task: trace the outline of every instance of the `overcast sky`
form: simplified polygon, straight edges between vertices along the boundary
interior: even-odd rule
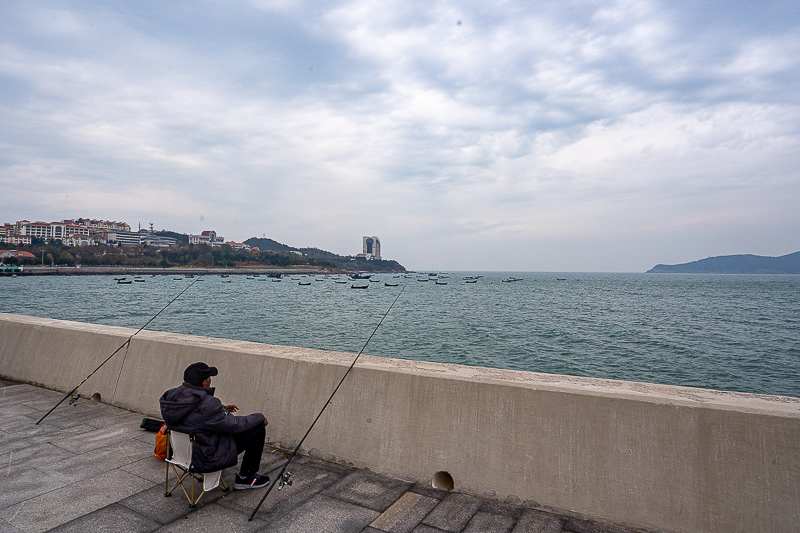
[[[3,0],[0,4],[0,222],[91,217],[188,233],[214,230],[230,241],[265,236],[290,245],[317,247],[347,256],[361,252],[362,235],[379,236],[384,257],[416,269],[539,271],[644,271],[659,263],[681,263],[711,256],[744,253],[775,256],[800,251],[800,3],[795,0],[575,0],[469,1],[401,0],[320,2],[283,0],[106,2]]]

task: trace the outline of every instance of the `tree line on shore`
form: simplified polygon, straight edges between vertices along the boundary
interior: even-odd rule
[[[270,267],[310,266],[351,271],[406,271],[397,261],[375,260],[371,261],[328,253],[307,255],[293,251],[259,250],[247,250],[234,248],[228,245],[212,246],[205,244],[183,244],[171,247],[98,245],[94,246],[66,246],[56,242],[45,242],[35,238],[30,246],[18,247],[18,251],[29,251],[35,258],[5,257],[2,262],[11,265],[106,266],[156,267],[164,268],[180,266],[189,266],[205,268],[247,266]]]

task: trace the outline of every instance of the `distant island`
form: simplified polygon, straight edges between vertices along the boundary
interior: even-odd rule
[[[769,257],[746,254],[714,257],[686,263],[674,265],[658,264],[646,273],[702,273],[725,274],[800,274],[800,251],[778,257]]]

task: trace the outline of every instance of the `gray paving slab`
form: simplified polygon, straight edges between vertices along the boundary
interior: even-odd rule
[[[561,533],[563,521],[559,518],[552,515],[533,510],[525,510],[519,519],[512,533]]]
[[[347,533],[360,532],[376,519],[379,512],[343,501],[318,494],[302,505],[284,513],[270,515],[268,520],[269,532],[318,533],[322,531],[329,533]]]
[[[99,428],[85,427],[86,431],[77,434],[73,436],[54,441],[54,445],[78,454],[100,449],[109,446],[116,446],[139,435],[140,429],[129,425],[119,424],[121,425],[112,426],[105,428]]]
[[[51,530],[58,533],[115,533],[123,531],[127,533],[149,533],[161,528],[162,524],[116,504],[112,504]]]
[[[423,524],[435,527],[441,530],[457,533],[461,531],[468,523],[481,506],[481,501],[474,497],[462,494],[454,493],[449,495],[439,503],[435,509],[424,519]]]
[[[20,529],[15,528],[4,520],[0,520],[0,533],[21,533]]]
[[[61,461],[74,456],[74,454],[50,444],[45,444],[37,446],[18,446],[13,449],[5,450],[0,449],[0,460],[6,477],[10,476],[11,472],[26,471],[35,468],[43,468],[55,462]],[[0,438],[5,437],[4,433],[0,432]]]
[[[376,530],[392,533],[408,533],[412,531],[416,525],[420,523],[438,504],[440,500],[412,492],[406,492],[375,520],[369,525]]]
[[[324,495],[380,512],[384,512],[395,502],[411,487],[412,483],[399,480],[362,470],[354,470],[346,477],[324,491]]]
[[[263,521],[256,519],[249,521],[242,514],[216,504],[212,504],[197,508],[195,512],[187,515],[182,519],[173,522],[158,531],[165,533],[186,533],[211,532],[244,533],[258,531],[264,529],[266,525]],[[281,531],[270,527],[269,531]]]
[[[266,499],[256,515],[258,517],[284,513],[302,504],[306,501],[343,478],[350,473],[350,469],[342,467],[335,468],[328,464],[320,464],[304,461],[299,461],[291,464],[289,469],[293,474],[293,485],[285,487],[281,490],[274,488]],[[225,498],[220,504],[249,516],[256,507],[263,496],[266,489],[235,491],[230,498]],[[278,472],[272,472],[273,479]]]
[[[148,452],[140,460],[118,467],[122,470],[129,473],[157,483],[163,483],[165,478],[165,471],[166,463],[152,455],[152,446],[148,446]]]
[[[190,508],[188,501],[180,488],[176,489],[169,498],[164,496],[164,485],[163,480],[159,484],[119,501],[118,504],[162,524],[168,524],[217,501],[227,494],[219,488],[204,494],[196,508]]]
[[[153,483],[124,472],[116,471],[113,476],[104,474],[48,492],[22,502],[19,508],[11,507],[0,510],[0,517],[24,532],[40,532],[49,530],[131,495],[151,487]]]
[[[22,472],[11,470],[10,475],[0,478],[0,519],[5,519],[14,514],[18,504],[24,504],[26,500],[45,494],[66,485],[66,482],[50,476],[45,472],[33,469]]]
[[[49,463],[46,467],[48,473],[52,476],[72,483],[98,475],[132,463],[149,452],[147,446],[139,442],[127,440],[103,448],[95,449],[91,451],[73,455],[64,459]]]
[[[478,511],[471,519],[463,530],[463,533],[510,533],[515,526],[516,520],[513,516],[482,512]]]

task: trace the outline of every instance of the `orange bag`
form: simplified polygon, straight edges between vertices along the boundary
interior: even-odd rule
[[[155,444],[154,455],[158,458],[162,460],[166,460],[167,454],[167,441],[168,437],[167,432],[167,426],[163,423],[161,427],[156,434],[155,439]]]

